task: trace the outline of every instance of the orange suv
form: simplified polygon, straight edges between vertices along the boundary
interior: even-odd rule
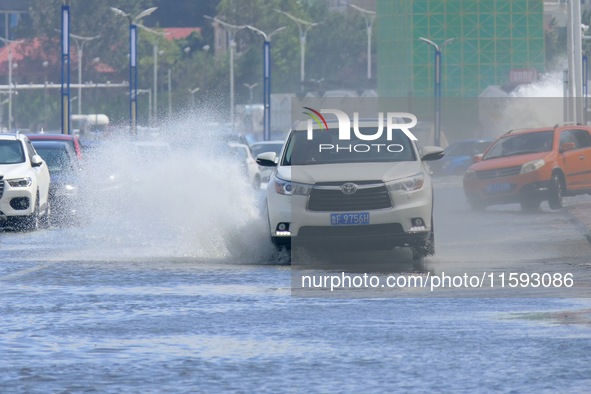
[[[474,209],[483,209],[489,205],[513,203],[520,203],[523,210],[532,211],[539,209],[541,201],[548,201],[550,209],[561,209],[563,196],[587,193],[591,193],[591,127],[580,125],[557,125],[552,127],[511,131],[501,136],[481,155],[474,156],[476,163],[472,164],[466,172],[463,181],[464,191],[469,204]]]

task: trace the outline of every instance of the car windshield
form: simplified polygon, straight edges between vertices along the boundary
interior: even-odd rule
[[[339,129],[328,129],[328,131],[315,131],[312,141],[307,139],[307,131],[299,130],[292,133],[287,143],[282,165],[304,165],[350,163],[394,162],[405,161],[415,161],[416,157],[412,142],[401,130],[392,130],[392,140],[387,140],[385,131],[379,139],[372,141],[365,141],[357,138],[352,131],[350,140],[339,140]],[[375,128],[361,128],[360,132],[365,135],[375,134]]]
[[[470,156],[481,153],[490,145],[491,141],[463,141],[465,142],[460,142],[450,145],[445,151],[445,156]]]
[[[501,157],[543,152],[547,152],[553,150],[553,142],[554,130],[547,130],[547,131],[523,133],[523,134],[510,135],[500,138],[490,148],[483,158],[483,160],[491,159]]]
[[[19,140],[0,140],[0,164],[12,164],[21,163],[25,161],[25,156],[22,144]]]
[[[57,172],[72,171],[73,167],[71,162],[70,157],[66,151],[63,146],[56,145],[54,146],[37,146],[34,148],[47,164],[49,171],[53,173]]]
[[[251,145],[251,150],[253,154],[255,157],[260,154],[266,152],[274,152],[278,155],[280,154],[283,144],[284,143],[270,143],[258,144],[254,143],[256,144]]]

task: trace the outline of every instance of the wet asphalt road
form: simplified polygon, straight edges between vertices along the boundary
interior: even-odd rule
[[[495,293],[493,298],[472,294],[467,299],[460,293],[417,299],[414,292],[376,298],[331,297],[301,298],[291,296],[291,267],[271,256],[269,246],[263,238],[221,231],[228,244],[206,236],[213,232],[210,222],[193,236],[138,221],[132,217],[122,220],[98,219],[80,228],[53,228],[32,233],[1,232],[0,242],[0,392],[51,393],[106,392],[276,392],[343,392],[442,391],[587,392],[591,384],[591,303],[588,298],[548,297],[548,293],[529,298],[519,291]],[[437,254],[421,266],[422,273],[459,272],[571,272],[584,289],[591,270],[591,247],[566,210],[522,214],[517,206],[494,207],[480,213],[470,212],[455,178],[436,181]],[[395,251],[392,257],[410,272],[417,269],[404,251]]]

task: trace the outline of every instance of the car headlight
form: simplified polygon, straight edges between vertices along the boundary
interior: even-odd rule
[[[464,180],[471,180],[476,179],[476,171],[471,169],[469,169],[465,171],[464,176]]]
[[[27,187],[31,186],[32,182],[32,178],[28,177],[23,177],[25,178],[16,178],[7,180],[10,186],[15,187]]]
[[[424,183],[424,173],[420,173],[413,176],[399,179],[391,182],[386,183],[386,184],[390,191],[412,191],[420,189]]]
[[[520,174],[523,174],[531,172],[536,170],[540,168],[544,165],[545,165],[545,161],[542,159],[538,159],[526,163],[522,165],[520,172]]]
[[[292,195],[302,195],[304,196],[309,195],[312,186],[307,184],[298,183],[286,181],[275,177],[274,183],[275,191],[279,194],[291,196]]]

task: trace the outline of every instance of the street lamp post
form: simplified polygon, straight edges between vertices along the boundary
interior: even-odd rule
[[[154,119],[157,119],[158,97],[158,63],[159,47],[158,38],[154,41],[153,48],[153,93],[154,91],[153,109],[152,110]],[[143,30],[153,34],[159,37],[164,37],[170,33],[162,32],[152,29],[140,24],[141,25],[136,25]]]
[[[149,15],[155,11],[158,7],[151,7],[141,12],[136,16],[134,17],[115,7],[111,7],[111,9],[115,14],[126,17],[129,21],[130,33],[130,77],[129,81],[130,107],[130,130],[132,135],[135,136],[137,132],[137,26],[136,24],[140,19]]]
[[[23,40],[10,40],[6,38],[0,37],[0,41],[2,41],[8,48],[8,83],[9,87],[8,92],[8,130],[11,131],[12,129],[12,94],[13,96],[12,87],[12,78],[13,64],[12,59],[13,61],[12,45],[10,44],[17,43],[21,43]]]
[[[152,116],[151,112],[152,104],[152,90],[150,89],[138,89],[137,91],[138,95],[141,94],[148,94],[148,128],[150,129],[152,126]]]
[[[264,59],[263,63],[264,79],[263,99],[264,109],[264,126],[263,139],[266,141],[270,140],[271,126],[271,72],[271,39],[274,34],[286,28],[285,26],[276,29],[269,34],[267,34],[261,30],[251,26],[245,26],[250,29],[263,36],[264,40],[263,53]],[[251,102],[252,100],[252,89],[251,91]]]
[[[9,101],[9,99],[4,99],[6,100],[0,101],[0,131],[1,133],[3,130],[3,118],[4,104],[7,104]],[[0,100],[1,100],[3,94],[9,95],[8,94],[10,93],[7,91],[0,91]]]
[[[78,85],[79,83],[78,92],[78,115],[82,114],[82,80],[83,50],[86,43],[95,39],[99,38],[99,36],[89,37],[84,37],[72,34],[70,34],[70,37],[73,38],[76,44],[78,57]]]
[[[419,37],[419,40],[425,42],[433,47],[435,51],[434,64],[434,114],[435,140],[434,142],[436,146],[440,146],[441,129],[440,125],[441,117],[441,49],[452,42],[455,38],[450,38],[444,41],[441,46],[428,39],[423,37]]]
[[[62,112],[61,116],[62,130],[62,134],[70,134],[70,62],[70,45],[69,41],[70,35],[70,0],[63,0],[61,11],[61,34],[62,38],[61,43],[61,106]]]
[[[296,23],[298,27],[300,40],[300,77],[301,87],[303,90],[303,83],[305,79],[305,55],[306,37],[309,29],[317,25],[318,23],[309,22],[295,17],[287,12],[280,10],[275,10],[278,12],[286,16]]]
[[[222,26],[227,33],[229,41],[230,51],[230,121],[233,129],[234,127],[234,62],[234,53],[236,44],[235,40],[235,36],[236,32],[246,27],[231,24],[223,21],[216,17],[204,16],[207,19],[211,20],[215,23],[217,23]]]
[[[244,86],[249,89],[249,104],[252,105],[253,101],[253,90],[257,85],[258,87],[258,83],[251,84],[243,83]]]
[[[376,12],[364,9],[353,4],[348,4],[353,8],[361,13],[365,21],[367,34],[367,78],[371,79],[372,75],[371,70],[371,41],[373,24],[376,16]]]

